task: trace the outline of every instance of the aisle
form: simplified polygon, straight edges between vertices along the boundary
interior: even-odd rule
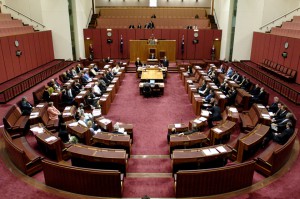
[[[127,74],[107,116],[115,122],[117,121],[134,124],[134,141],[132,149],[132,156],[128,162],[127,176],[125,179],[123,197],[135,197],[139,198],[146,194],[152,197],[174,197],[174,180],[171,173],[171,164],[167,139],[167,130],[168,124],[182,122],[186,123],[195,117],[193,112],[191,103],[189,101],[181,80],[179,79],[178,74],[169,74],[165,89],[164,95],[160,97],[150,98],[145,98],[139,95],[138,84],[139,81],[132,72]]]

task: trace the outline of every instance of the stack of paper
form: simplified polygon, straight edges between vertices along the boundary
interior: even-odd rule
[[[54,141],[58,139],[54,136],[52,136],[50,137],[45,139],[46,142]]]
[[[78,94],[82,94],[82,95],[86,93],[86,91],[82,91]]]
[[[234,112],[238,112],[238,111],[235,107],[231,107],[230,106],[229,111]]]
[[[198,124],[201,123],[201,120],[197,119],[195,119],[194,122]]]
[[[40,134],[44,132],[44,129],[41,127],[34,127],[30,129],[33,133],[34,134]]]
[[[33,112],[35,113],[31,113],[29,118],[31,118],[29,119],[35,118],[39,116],[39,112]]]
[[[44,107],[44,104],[39,104],[35,107],[40,108]]]
[[[71,113],[69,112],[63,112],[63,116],[71,116]]]
[[[180,122],[179,124],[175,124],[175,126],[174,124],[175,128],[180,128],[181,126]]]
[[[265,106],[261,105],[257,105],[258,108],[265,108]]]
[[[92,113],[93,116],[96,117],[100,116],[101,114],[101,109],[94,109]]]
[[[201,113],[201,115],[206,116],[208,117],[209,115],[209,111],[205,110],[202,110]]]
[[[69,111],[71,108],[71,106],[67,106],[66,108],[65,106],[65,111]]]
[[[222,133],[223,131],[222,130],[218,128],[214,128],[213,130],[218,133]]]
[[[69,124],[70,127],[74,127],[78,125],[78,122],[74,122]]]
[[[216,148],[219,152],[224,153],[222,152],[227,152],[227,151],[223,146],[219,146]]]
[[[221,96],[220,94],[220,98],[226,98],[226,96],[222,94]]]
[[[111,121],[111,120],[104,118],[100,120],[100,122],[106,125],[110,123]]]
[[[208,119],[204,117],[200,117],[199,120],[202,121],[206,121]]]

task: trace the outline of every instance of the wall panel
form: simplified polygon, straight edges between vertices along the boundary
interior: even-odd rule
[[[29,34],[30,51],[31,59],[32,63],[31,68],[32,69],[36,68],[38,64],[37,59],[36,50],[34,44],[35,44],[34,40],[34,36],[33,34]]]
[[[284,42],[288,42],[289,43],[289,47],[287,49],[283,48],[284,49],[283,52],[287,52],[288,54],[287,58],[285,59],[284,60],[284,65],[290,68],[297,69],[297,67],[291,65],[294,52],[295,42],[296,39],[294,38],[285,38]]]
[[[162,39],[166,39],[170,38],[170,30],[168,29],[162,29],[161,32],[161,37]]]
[[[40,48],[39,35],[40,34],[35,34],[37,33],[33,34],[34,40],[35,51],[36,53],[37,65],[36,67],[40,66],[41,64],[42,66],[42,60],[41,56],[42,56]]]
[[[32,67],[32,62],[30,52],[29,34],[24,34],[23,40],[24,46],[24,50],[23,55],[26,61],[26,70],[29,71]]]
[[[22,74],[20,67],[19,58],[20,57],[16,56],[16,52],[17,48],[15,45],[16,37],[14,36],[10,36],[8,37],[9,45],[9,49],[10,51],[12,64],[8,67],[12,67],[14,72],[14,77],[19,75]]]
[[[4,59],[4,61],[6,72],[7,80],[12,79],[14,76],[15,78],[14,72],[14,68],[12,66],[13,63],[12,60],[9,42],[9,38],[7,37],[2,37],[1,39],[0,37],[1,42],[1,46]]]
[[[266,34],[268,35],[265,35],[264,39],[264,43],[261,45],[264,47],[263,52],[263,58],[261,60],[262,63],[264,58],[265,59],[267,57],[268,57],[269,48],[270,42],[270,34]]]
[[[114,41],[110,44],[108,45],[110,45],[111,53],[110,57],[113,58],[117,58],[119,57],[120,45],[120,40],[119,36],[118,31],[117,29],[114,29],[111,38]]]
[[[192,30],[187,30],[186,46],[187,48],[186,58],[190,60],[191,60],[195,59],[196,45],[197,44],[193,44],[194,36],[194,31]]]
[[[110,46],[111,45],[107,44],[107,30],[105,29],[100,29],[101,39],[102,56],[103,57],[98,57],[100,58],[104,58],[111,57],[111,53],[110,50],[111,52]]]
[[[273,49],[275,48],[276,36],[271,34],[270,35],[270,41],[268,54],[267,59],[269,60],[273,60],[273,51],[274,53]]]
[[[135,38],[136,40],[145,39],[144,32],[146,30],[142,29],[136,29],[135,32]]]
[[[128,34],[129,30],[128,32],[129,29],[119,29],[118,32],[118,38],[120,38],[120,40],[122,36],[123,42],[123,52],[120,52],[119,55],[121,59],[129,57],[129,38]],[[134,35],[135,37],[135,34]]]
[[[0,50],[0,72],[1,70],[0,79],[0,83],[2,83],[6,81],[7,81],[8,77],[7,79],[7,74],[5,65],[2,47],[3,46],[2,44],[2,40],[0,37],[0,47],[1,45]]]
[[[195,59],[202,59],[204,56],[204,43],[205,45],[204,31],[200,30],[198,32],[198,44],[196,44],[196,52]]]
[[[280,54],[281,39],[281,38],[279,35],[277,38],[276,36],[276,41],[274,51],[274,53],[273,58],[274,56],[273,60],[275,63],[279,63],[279,56],[282,56],[278,54]]]
[[[50,57],[49,61],[53,60],[54,58],[55,60],[54,51],[53,40],[52,35],[52,31],[47,31],[48,36],[49,34],[48,39],[48,43],[50,55]]]
[[[213,31],[211,30],[203,30],[204,32],[205,43],[204,44],[204,59],[211,59],[211,49],[213,45]]]
[[[100,29],[96,29],[90,33],[92,34],[91,35],[87,36],[92,39],[93,48],[94,52],[94,58],[96,59],[103,58],[102,55],[102,50],[101,46],[102,46],[101,40]]]

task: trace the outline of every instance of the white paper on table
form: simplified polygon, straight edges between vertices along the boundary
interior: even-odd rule
[[[228,152],[227,151],[223,146],[220,146],[216,147],[217,150],[222,153],[224,152]]]
[[[257,105],[258,108],[265,108],[265,106],[261,105]]]
[[[72,122],[74,123],[70,123],[69,126],[72,127],[79,125],[78,124],[78,122]]]
[[[76,96],[76,98],[83,98],[81,97],[83,96],[80,95]]]
[[[212,155],[220,153],[214,148],[211,148],[209,149]]]
[[[272,116],[276,115],[272,112],[269,112],[270,117],[271,116]]]
[[[50,95],[58,95],[58,93],[53,93]]]
[[[34,127],[30,129],[32,132],[37,133],[39,134],[44,132],[44,129],[41,127]]]
[[[112,88],[115,86],[112,84],[111,84],[107,87]]]
[[[187,80],[187,83],[193,83],[193,81],[191,80]]]
[[[228,81],[231,83],[236,83],[233,81]]]
[[[50,137],[45,139],[46,142],[54,141],[58,139],[54,136],[52,136]]]
[[[110,65],[105,65],[104,68],[106,69],[110,67]]]
[[[220,91],[216,91],[216,93],[222,94],[222,92]]]
[[[111,120],[104,118],[99,121],[105,124],[105,125],[111,122]]]
[[[206,121],[208,119],[204,117],[200,117],[199,120],[202,121]]]
[[[175,124],[175,126],[174,124],[175,128],[180,128],[181,126],[181,124]]]
[[[71,116],[71,113],[69,112],[64,112],[63,115],[66,116]]]
[[[124,134],[125,130],[124,128],[119,128],[118,131],[119,132]]]
[[[40,108],[44,107],[44,104],[39,104],[35,107]]]
[[[107,94],[103,94],[103,97],[108,97],[110,95]]]
[[[271,117],[269,116],[271,115],[267,114],[262,113],[261,115],[264,117]]]
[[[112,88],[107,88],[107,91],[112,91]]]
[[[86,92],[87,91],[82,91],[78,94],[85,94]]]
[[[101,115],[101,109],[94,109],[92,113],[93,116],[96,117]]]
[[[201,122],[201,120],[197,119],[195,119],[194,122],[198,124],[202,123]]]
[[[226,98],[226,96],[222,94],[221,93],[220,98]]]
[[[214,131],[218,133],[222,133],[223,131],[222,130],[218,128],[214,128]]]
[[[206,149],[202,150],[204,154],[208,156],[208,155],[212,155],[210,150],[209,149]]]
[[[238,110],[234,107],[232,107],[228,109],[232,112],[238,112]]]
[[[71,106],[67,106],[66,108],[65,106],[65,110],[70,110],[71,108]]]
[[[218,87],[216,86],[212,86],[213,89],[218,89]]]
[[[208,116],[209,116],[209,111],[205,110],[202,110],[201,115]]]

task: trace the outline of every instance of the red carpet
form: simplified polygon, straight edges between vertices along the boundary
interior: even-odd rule
[[[170,173],[171,171],[171,160],[169,159],[146,159],[148,158],[142,159],[135,159],[131,158],[128,162],[128,167],[127,172],[130,173]]]

